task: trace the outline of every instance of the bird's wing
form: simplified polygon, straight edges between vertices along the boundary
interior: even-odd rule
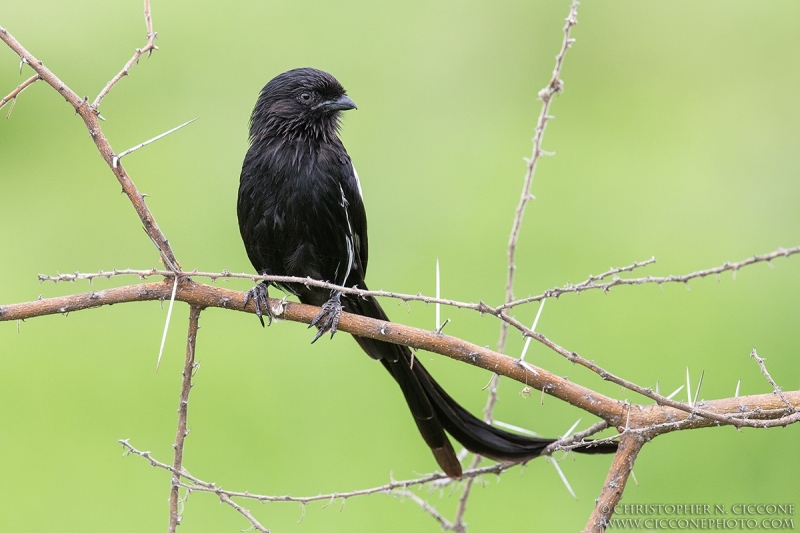
[[[342,196],[342,203],[345,210],[351,242],[353,246],[354,258],[350,274],[346,282],[347,286],[359,285],[366,275],[368,256],[367,222],[361,187],[357,172],[349,159],[343,169],[343,175],[339,185]]]

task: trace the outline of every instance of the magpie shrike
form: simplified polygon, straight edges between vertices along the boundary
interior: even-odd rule
[[[241,235],[250,260],[259,274],[308,277],[338,285],[366,289],[365,279],[368,257],[367,220],[358,176],[338,135],[340,112],[357,108],[337,80],[328,73],[310,68],[300,68],[275,76],[262,90],[252,113],[249,132],[250,146],[243,163],[238,196],[238,218]],[[472,452],[500,461],[523,461],[537,456],[554,440],[517,435],[492,427],[468,412],[444,391],[418,360],[412,362],[410,348],[354,335],[355,340],[370,357],[379,361],[398,383],[420,433],[440,466],[449,477],[458,478],[463,471],[446,432]],[[321,311],[311,324],[318,328],[314,341],[329,330],[334,335],[341,310],[381,320],[389,319],[373,296],[364,298],[295,283],[273,284],[298,297],[301,302],[322,307]],[[262,324],[264,314],[271,322],[270,309],[267,300],[269,283],[264,281],[246,294],[245,307],[251,299]],[[574,450],[585,453],[614,453],[617,444],[604,443]]]

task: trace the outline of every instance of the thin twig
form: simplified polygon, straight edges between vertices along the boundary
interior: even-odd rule
[[[611,281],[606,283],[597,283],[597,279],[590,279],[579,284],[553,288],[539,295],[516,300],[495,309],[499,311],[527,303],[542,300],[548,298],[557,298],[564,293],[579,293],[587,290],[598,289],[608,292],[613,286],[628,285],[679,283],[685,284],[694,279],[715,275],[730,271],[735,275],[739,269],[756,263],[765,262],[770,263],[774,258],[785,257],[800,253],[800,245],[789,249],[779,248],[769,254],[757,255],[738,262],[725,262],[723,265],[682,275],[672,275],[664,277],[651,276],[640,278],[615,278]],[[633,267],[648,265],[655,260],[651,260],[640,263],[634,263]],[[602,277],[607,277],[612,274],[607,273]]]
[[[266,495],[222,489],[215,484],[201,480],[185,470],[179,471],[172,466],[156,460],[149,451],[140,451],[131,445],[127,439],[118,442],[130,453],[146,459],[152,466],[169,471],[175,476],[178,474],[188,482],[180,482],[180,487],[193,491],[224,494],[231,498],[245,498],[265,502],[294,502],[304,504],[319,501],[345,500],[355,497],[381,493],[386,494],[394,494],[397,489],[406,489],[410,487],[431,484],[439,489],[461,481],[449,478],[443,473],[434,473],[414,479],[391,482],[380,486],[346,492],[331,493],[308,496]],[[651,439],[656,435],[682,429],[705,427],[709,425],[699,418],[670,421],[675,415],[660,408],[653,409],[645,407],[641,413],[631,415],[634,419],[643,417],[649,420],[647,427],[626,429],[621,435],[645,439]],[[770,408],[778,405],[770,402],[774,395],[770,394],[709,402],[709,405],[719,405],[718,409],[743,416],[766,417],[779,416],[785,409]],[[547,455],[559,450],[568,450],[575,447],[607,442],[616,436],[587,443],[584,439],[606,428],[607,424],[601,421],[567,439],[562,439],[552,444],[544,451]],[[469,479],[490,474],[500,474],[517,465],[513,463],[498,463],[485,467],[465,470],[460,480]],[[796,402],[800,404],[800,390],[791,393]]]
[[[462,533],[463,530],[459,529],[457,524],[454,524],[449,521],[425,500],[412,492],[407,490],[397,490],[396,495],[409,499],[418,505],[427,513],[440,523],[443,530],[452,530],[458,533]]]
[[[185,362],[182,375],[182,383],[179,402],[177,431],[174,446],[174,458],[172,470],[173,474],[171,481],[170,500],[170,506],[169,533],[175,533],[177,527],[180,523],[179,508],[179,490],[180,474],[183,470],[183,456],[185,439],[188,434],[187,424],[189,395],[192,387],[192,380],[195,368],[195,352],[201,307],[191,306],[190,311]]]
[[[551,455],[557,451],[564,451],[573,449],[587,444],[584,439],[610,427],[606,421],[602,420],[597,422],[585,430],[577,433],[571,436],[567,436],[556,441],[549,445],[543,450],[542,455]],[[615,434],[613,438],[618,438]]]
[[[6,105],[9,101],[13,100],[23,91],[29,86],[40,79],[39,75],[35,74],[29,78],[21,84],[14,90],[6,96],[0,99],[0,108]]]
[[[128,75],[130,70],[135,63],[137,63],[141,56],[147,53],[149,58],[153,51],[159,48],[153,44],[158,34],[153,31],[152,20],[150,9],[150,0],[144,0],[144,14],[146,23],[147,35],[147,42],[143,48],[137,48],[133,56],[124,66],[120,72],[109,81],[91,105],[96,112],[102,100],[110,91],[116,83],[120,81],[123,77]]]
[[[570,29],[577,24],[577,9],[579,4],[577,0],[573,0],[563,31],[564,35],[560,51],[556,56],[555,66],[550,81],[538,94],[542,104],[533,139],[533,146],[532,155],[528,162],[521,195],[515,214],[509,239],[507,255],[508,259],[505,303],[514,301],[515,257],[518,240],[526,207],[533,198],[531,191],[534,176],[537,164],[544,152],[541,147],[547,122],[552,118],[548,113],[555,94],[563,91],[563,83],[560,77],[561,70],[566,52],[575,40],[570,38]],[[503,354],[507,335],[507,325],[501,325],[501,334],[497,349]]]
[[[772,386],[775,392],[788,407],[788,412],[793,413],[797,411],[793,404],[788,401],[781,388],[773,379],[767,370],[765,363],[765,358],[759,357],[755,348],[751,352],[750,356],[755,359],[760,368],[762,373]],[[738,385],[737,390],[738,392]]]
[[[231,498],[242,498],[256,500],[262,502],[291,502],[305,504],[318,501],[346,500],[350,498],[375,494],[393,494],[399,489],[407,489],[411,487],[432,484],[437,488],[441,488],[457,483],[461,480],[492,474],[499,474],[518,465],[520,463],[497,463],[490,466],[469,470],[465,470],[459,480],[455,480],[440,472],[433,473],[413,479],[390,482],[380,486],[346,492],[341,492],[303,496],[279,495],[265,495],[243,491],[234,491],[220,488],[214,483],[204,481],[188,473],[185,469],[179,475],[190,483],[181,482],[180,486],[193,491],[224,494]],[[173,467],[154,458],[149,451],[141,451],[132,446],[127,439],[117,441],[125,448],[127,453],[139,456],[145,459],[154,467],[169,471],[174,475],[178,473]]]
[[[549,111],[554,95],[559,92],[563,91],[563,83],[560,78],[561,69],[566,52],[575,40],[570,38],[570,29],[577,24],[577,9],[579,5],[578,0],[573,0],[563,30],[564,35],[561,48],[556,57],[555,66],[549,83],[538,94],[542,104],[534,136],[532,141],[533,145],[532,155],[528,162],[521,195],[519,203],[516,209],[508,244],[507,257],[507,274],[504,303],[508,304],[514,300],[514,283],[516,267],[515,259],[517,244],[527,203],[534,198],[531,192],[536,166],[541,156],[545,153],[542,149],[542,142],[547,123],[550,118]],[[485,417],[490,419],[497,399],[497,392],[499,381],[498,376],[493,376],[489,394],[490,398],[484,411]],[[501,322],[498,349],[499,353],[505,353],[506,342],[508,335],[508,322]]]
[[[437,258],[436,262],[435,285],[435,290],[436,298],[439,299],[441,294],[441,287],[440,268],[439,259]],[[441,331],[443,325],[441,322],[441,303],[435,303],[435,330]]]
[[[507,274],[504,303],[508,304],[514,300],[514,283],[516,267],[515,259],[517,244],[527,203],[534,198],[531,192],[536,166],[541,156],[545,153],[542,149],[542,143],[545,129],[548,121],[551,117],[549,111],[554,95],[563,90],[563,83],[560,78],[560,74],[566,52],[571,46],[574,40],[570,38],[570,29],[577,24],[577,9],[579,5],[578,0],[573,0],[563,29],[564,35],[560,51],[556,56],[555,65],[551,78],[547,86],[537,93],[542,101],[542,105],[532,142],[533,146],[531,157],[528,162],[521,195],[519,203],[516,209],[508,244],[507,257]],[[494,407],[496,403],[499,383],[499,377],[495,374],[492,378],[487,405],[484,411],[485,419],[491,420]],[[504,354],[508,335],[508,323],[504,321],[500,326],[500,335],[498,343],[498,351]]]
[[[780,248],[768,254],[760,255],[735,263],[727,262],[722,266],[678,276],[620,279],[604,284],[590,283],[591,279],[597,280],[608,275],[592,276],[586,281],[579,284],[549,290],[542,294],[493,307],[481,301],[477,303],[431,297],[420,293],[410,294],[379,290],[365,290],[337,285],[307,277],[260,275],[244,273],[233,273],[227,270],[220,272],[191,271],[177,273],[182,277],[197,277],[208,278],[214,281],[220,279],[246,279],[254,282],[267,281],[282,283],[299,283],[309,287],[316,287],[364,297],[372,296],[398,299],[404,302],[419,301],[427,304],[435,303],[497,316],[511,307],[551,298],[556,298],[565,293],[579,293],[586,290],[599,289],[607,290],[614,285],[640,285],[650,283],[662,284],[667,283],[685,283],[692,279],[728,270],[738,269],[760,262],[767,262],[778,257],[786,257],[800,253],[800,246],[787,249]],[[91,273],[79,273],[51,275],[38,274],[39,281],[66,282],[74,282],[80,280],[92,281],[97,278],[110,278],[118,276],[135,276],[141,279],[154,276],[169,277],[176,276],[175,272],[153,268],[148,270],[134,269],[116,269]],[[650,264],[650,260],[629,266],[613,269],[609,272],[629,271],[637,266]]]
[[[463,519],[465,515],[467,503],[474,483],[474,478],[466,479],[464,489],[459,499],[454,519],[453,526],[454,530],[458,533],[466,533],[466,527]],[[493,422],[493,410],[498,399],[499,373],[493,372],[488,386],[490,390],[487,398],[487,402],[483,410],[483,419],[485,423],[491,425]],[[482,460],[482,456],[476,454],[473,458],[469,469],[472,470],[478,467]]]
[[[464,518],[466,511],[467,502],[471,494],[471,490],[476,479],[475,477],[469,477],[465,482],[464,489],[459,499],[453,523],[451,528],[458,533],[466,533],[466,525],[464,522]],[[479,455],[475,455],[469,468],[468,471],[473,471],[478,467],[483,457]],[[498,378],[498,374],[493,374],[492,381]]]
[[[82,118],[92,139],[101,155],[118,180],[141,220],[145,230],[158,248],[160,253],[168,259],[167,264],[179,265],[168,241],[162,232],[144,201],[144,196],[138,190],[121,165],[113,166],[114,152],[100,126],[96,110],[88,104],[87,99],[81,98],[41,62],[31,54],[4,28],[0,26],[0,39],[4,42],[16,53],[47,83],[63,96]]]
[[[271,531],[266,528],[257,521],[248,510],[239,505],[232,500],[227,494],[223,493],[219,493],[218,495],[221,501],[225,503],[230,506],[248,519],[252,525],[252,527],[263,533],[268,533]]]

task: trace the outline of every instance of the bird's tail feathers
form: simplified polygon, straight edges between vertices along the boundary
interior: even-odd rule
[[[447,437],[445,431],[471,452],[499,461],[522,461],[539,456],[555,439],[529,437],[508,432],[492,426],[477,418],[461,406],[439,385],[418,360],[413,360],[411,350],[407,347],[363,337],[353,336],[367,354],[381,362],[399,384],[421,434],[433,453],[437,461],[449,477],[461,476],[461,466]],[[389,321],[376,299],[368,298],[343,298],[343,310],[372,318]],[[617,448],[617,443],[603,443],[597,445],[577,448],[573,451],[583,453],[614,453]]]

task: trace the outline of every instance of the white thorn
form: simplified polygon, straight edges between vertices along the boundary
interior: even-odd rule
[[[175,276],[173,288],[170,303],[166,319],[165,327],[163,333],[157,363],[156,372],[158,372],[164,348],[172,312],[175,299],[178,281],[178,276]]]
[[[135,151],[172,133],[188,125],[197,120],[197,118],[194,118],[168,131],[148,140],[121,153],[117,157],[118,160],[134,151]]]
[[[535,331],[545,303],[547,299],[542,299],[538,308],[537,313],[530,331]],[[519,360],[524,360],[526,354],[529,347],[531,341],[531,337],[527,337],[523,349],[522,353]]]
[[[496,420],[492,420],[492,425],[513,431],[526,435],[533,437],[540,437],[540,435],[530,430],[523,428],[510,424]]]
[[[699,380],[697,388],[693,401],[693,405],[696,405],[703,380],[704,375],[704,371],[701,371],[701,376]]]
[[[440,271],[439,260],[437,256],[436,265],[436,298],[439,299],[440,297],[440,290],[441,286],[440,281]],[[435,330],[439,330],[441,323],[441,306],[439,302],[435,303]]]
[[[684,387],[682,384],[681,386],[668,396],[667,395],[667,399],[671,399],[683,389]]]
[[[550,457],[547,457],[553,465],[560,477],[565,486],[573,498],[577,499],[577,497],[557,462],[557,461]]]
[[[571,434],[576,428],[581,421],[582,419],[579,418],[565,434],[561,436],[561,439],[564,439],[570,436]]]
[[[524,360],[520,360],[520,364],[528,370],[532,372],[533,374],[538,376],[539,374],[535,367],[534,367],[525,361]]]

